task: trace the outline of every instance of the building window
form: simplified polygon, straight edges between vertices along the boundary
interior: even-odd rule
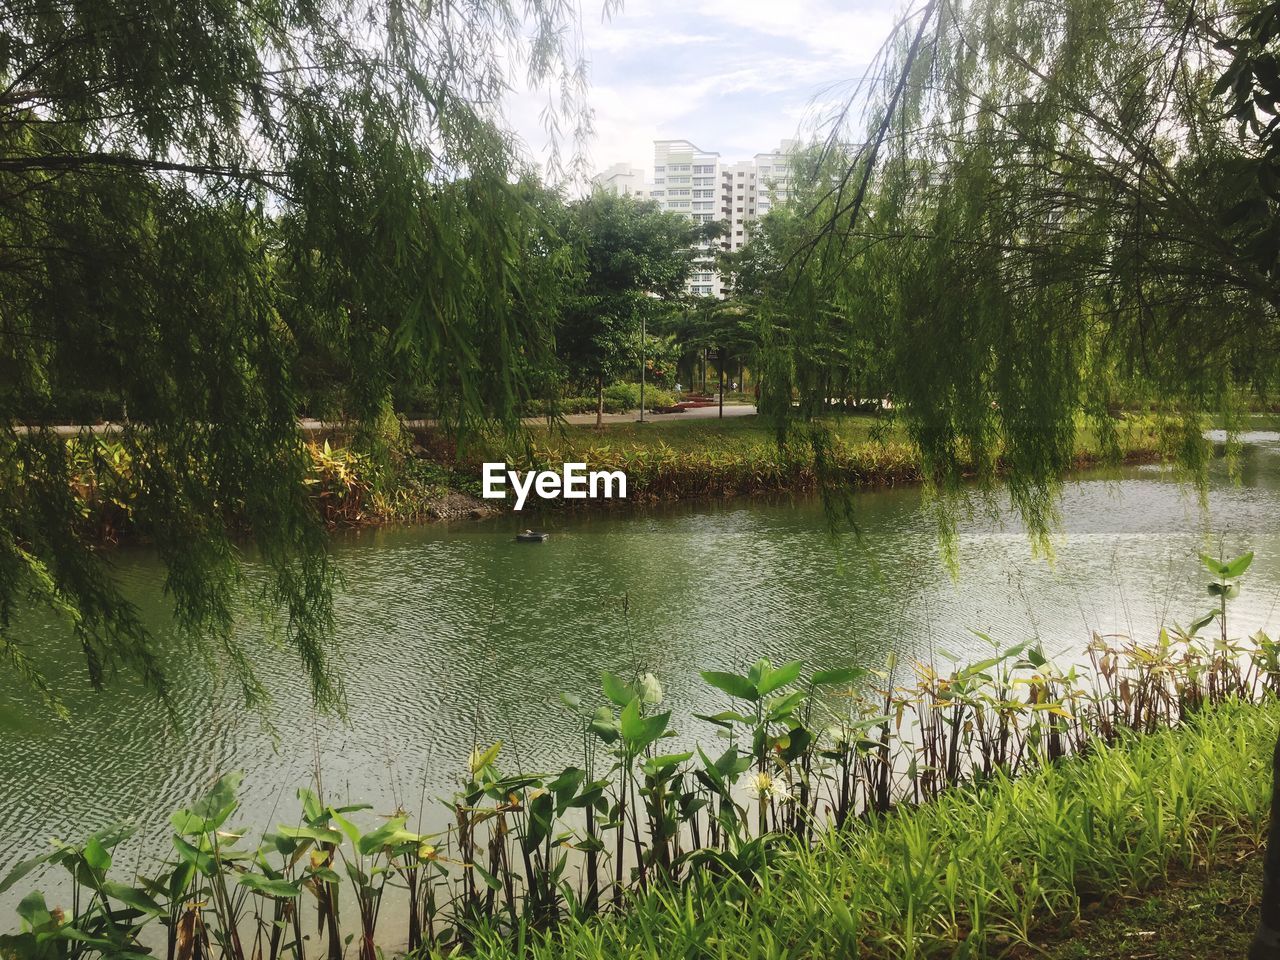
[[[666,194],[664,190],[652,190],[650,196],[653,197],[662,197]]]

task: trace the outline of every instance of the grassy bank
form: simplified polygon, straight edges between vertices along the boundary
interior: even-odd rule
[[[1230,703],[1198,713],[1179,729],[1123,738],[1015,781],[1000,775],[983,786],[949,792],[933,803],[875,818],[846,831],[823,833],[815,846],[789,844],[771,867],[745,879],[732,873],[699,875],[681,890],[656,890],[639,897],[621,915],[564,925],[552,934],[528,936],[519,947],[497,934],[482,940],[475,952],[483,958],[666,958],[670,957],[795,958],[865,957],[874,958],[1040,956],[1046,947],[1057,957],[1110,957],[1122,954],[1074,949],[1062,939],[1080,931],[1080,918],[1099,917],[1117,900],[1178,883],[1183,887],[1257,849],[1262,840],[1270,786],[1270,755],[1280,723],[1277,707]],[[1222,933],[1247,927],[1251,918],[1221,918],[1200,890],[1196,899],[1218,920],[1199,923],[1220,944]],[[1096,943],[1114,942],[1134,924],[1118,916],[1095,932]],[[1136,941],[1152,957],[1150,934]]]
[[[379,948],[494,958],[942,956],[994,957],[1053,938],[1091,906],[1195,870],[1257,843],[1268,797],[1268,757],[1279,721],[1280,647],[1261,632],[1244,642],[1227,640],[1226,605],[1251,561],[1249,554],[1228,562],[1204,559],[1220,607],[1187,630],[1162,631],[1151,643],[1094,637],[1083,669],[1076,660],[1058,666],[1024,643],[973,663],[822,669],[760,660],[743,673],[705,671],[710,713],[675,718],[653,673],[606,674],[590,703],[566,696],[578,760],[557,771],[511,767],[501,744],[477,744],[453,794],[417,817],[452,825],[436,835],[417,832],[405,810],[384,817],[304,789],[282,823],[253,837],[235,825],[237,775],[224,776],[198,803],[172,814],[172,856],[130,879],[113,872],[112,848],[125,833],[111,828],[78,845],[63,844],[0,881],[0,894],[50,865],[70,871],[75,895],[61,912],[30,887],[18,910],[25,933],[0,945],[20,957],[40,957],[42,945],[70,945],[74,955],[133,955],[144,936],[166,941],[171,955],[341,959],[349,942],[360,960],[376,960]]]
[[[770,426],[760,417],[680,420],[678,416],[645,423],[614,423],[600,429],[585,424],[532,427],[528,447],[492,442],[456,460],[455,473],[461,480],[478,475],[483,460],[504,460],[526,467],[557,469],[564,462],[585,462],[589,469],[623,470],[628,476],[629,501],[642,502],[719,498],[767,493],[812,491],[820,480],[813,447],[801,439],[781,448]],[[828,473],[835,482],[855,487],[881,487],[922,481],[919,456],[901,424],[869,414],[846,414],[823,421],[818,425],[829,432]],[[1119,457],[1130,460],[1155,459],[1163,445],[1152,420],[1144,418],[1125,418],[1118,422]],[[1104,449],[1093,429],[1083,426],[1077,432],[1075,467],[1085,467],[1104,459]]]
[[[453,439],[427,427],[392,442],[390,455],[376,459],[354,449],[339,432],[306,443],[309,462],[307,482],[320,515],[331,526],[417,522],[481,515],[505,508],[499,501],[479,501],[482,462],[504,460],[524,468],[559,469],[564,462],[585,462],[589,468],[626,471],[629,502],[654,502],[813,490],[819,482],[813,447],[800,441],[781,448],[768,425],[758,417],[681,420],[675,415],[648,423],[613,423],[603,428],[566,424],[530,426],[524,437],[480,437],[460,451]],[[821,425],[830,431],[829,464],[834,481],[854,487],[876,487],[921,481],[919,458],[901,426],[867,413],[833,417]],[[138,485],[127,450],[116,437],[105,435],[78,437],[67,441],[76,473],[75,492],[82,502],[84,522],[102,543],[130,536]],[[1125,459],[1153,459],[1162,445],[1149,419],[1125,418],[1118,427],[1119,453]],[[1091,429],[1078,430],[1076,466],[1086,466],[1102,459],[1102,447]]]

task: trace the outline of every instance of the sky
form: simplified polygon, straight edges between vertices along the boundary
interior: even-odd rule
[[[590,66],[590,100],[596,133],[586,163],[591,173],[623,161],[652,172],[653,140],[684,138],[730,162],[776,148],[782,139],[812,132],[816,123],[846,97],[891,32],[901,0],[627,0],[624,10],[607,20],[601,17],[602,0],[582,0],[583,41]],[[504,106],[508,122],[524,142],[531,159],[542,161],[547,155],[547,136],[540,119],[548,94],[518,89]]]

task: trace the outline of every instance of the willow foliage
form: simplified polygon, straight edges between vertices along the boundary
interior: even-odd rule
[[[69,445],[48,427],[70,395],[104,396],[124,417],[135,526],[161,553],[178,622],[234,673],[251,702],[264,693],[232,630],[232,608],[246,584],[240,558],[252,551],[268,571],[262,598],[307,669],[320,704],[342,701],[329,647],[332,574],[317,516],[308,496],[297,419],[327,393],[357,422],[383,419],[406,389],[429,398],[432,414],[457,424],[490,417],[513,423],[538,364],[550,356],[558,250],[536,191],[512,177],[519,165],[493,111],[518,61],[539,81],[551,81],[564,115],[587,123],[575,103],[584,74],[572,47],[575,8],[561,0],[451,4],[402,0],[0,0],[0,655],[51,698],[34,638],[16,633],[15,615],[34,604],[54,609],[73,626],[95,685],[120,670],[135,672],[163,695],[166,681],[148,632],[118,590],[72,495]]]
[[[1051,526],[1056,479],[1070,463],[1077,424],[1087,417],[1107,436],[1116,404],[1152,402],[1165,415],[1168,440],[1189,467],[1202,466],[1201,413],[1233,410],[1241,387],[1267,390],[1277,375],[1277,253],[1280,248],[1274,197],[1266,188],[1267,153],[1256,129],[1233,118],[1221,81],[1256,6],[1184,0],[929,0],[906,16],[868,85],[855,95],[869,101],[865,129],[840,119],[824,148],[809,158],[808,232],[787,259],[791,314],[839,303],[880,350],[890,389],[932,476],[944,488],[970,470],[989,480],[1002,470],[1015,503],[1036,534]]]

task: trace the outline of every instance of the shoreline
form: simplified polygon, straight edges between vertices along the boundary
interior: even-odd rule
[[[587,426],[563,426],[530,434],[520,456],[513,456],[503,438],[482,439],[460,455],[455,440],[427,428],[404,431],[409,444],[387,464],[378,467],[367,455],[346,446],[331,447],[329,438],[314,437],[304,445],[310,456],[308,482],[319,519],[328,531],[486,520],[518,515],[511,507],[515,497],[490,501],[480,497],[481,462],[505,460],[527,469],[556,469],[565,462],[584,462],[588,470],[621,470],[629,477],[626,500],[539,501],[530,514],[614,514],[637,506],[732,501],[789,494],[811,495],[823,489],[813,451],[803,443],[781,448],[754,415],[720,419],[708,417],[651,425],[617,423],[600,430]],[[827,469],[835,488],[851,495],[925,483],[916,449],[901,436],[885,438],[886,424],[877,417],[850,415],[829,420],[833,440]],[[100,547],[148,543],[135,528],[129,508],[131,479],[127,454],[111,475],[82,474],[75,482],[76,494],[83,502],[85,519]],[[1062,477],[1084,470],[1164,461],[1157,436],[1143,420],[1127,420],[1121,434],[1119,459],[1101,454],[1088,433],[1081,431],[1077,452]]]

